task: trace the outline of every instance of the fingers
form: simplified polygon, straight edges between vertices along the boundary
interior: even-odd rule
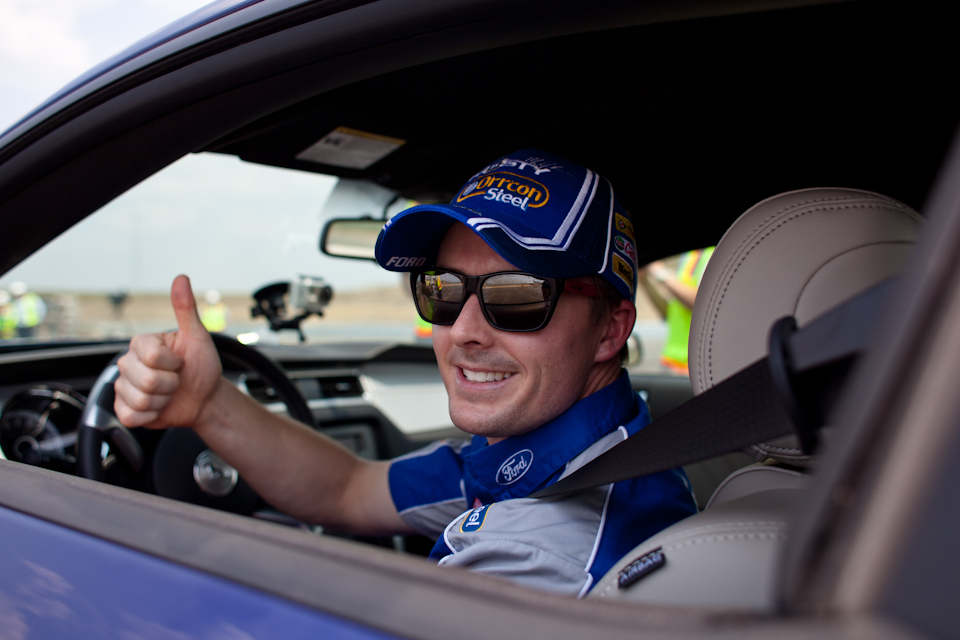
[[[179,331],[188,338],[207,334],[198,314],[196,303],[192,290],[189,278],[184,275],[180,275],[174,280],[171,290],[171,301],[177,320]]]
[[[135,336],[131,340],[128,353],[123,356],[118,363],[123,374],[128,371],[132,374],[137,372],[142,367],[159,371],[178,371],[184,364],[183,358],[170,349],[167,343],[167,334],[143,334]]]
[[[131,342],[130,349],[117,363],[121,374],[114,385],[116,394],[114,409],[121,423],[129,427],[146,425],[154,421],[169,403],[180,385],[179,369],[183,366],[183,360],[164,345],[164,336],[157,334],[136,336]]]
[[[123,380],[129,385],[129,389],[134,390],[146,395],[161,395],[168,396],[174,393],[180,385],[178,372],[151,368],[146,366],[129,353],[118,362],[121,374],[119,380]],[[132,405],[139,408],[139,403]]]
[[[117,394],[113,402],[113,410],[122,425],[129,427],[141,427],[155,421],[173,396],[145,396],[135,389],[131,389],[126,379],[120,377],[115,386]],[[134,406],[144,407],[139,410]]]

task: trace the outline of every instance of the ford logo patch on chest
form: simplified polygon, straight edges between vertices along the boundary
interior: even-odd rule
[[[497,483],[501,485],[509,485],[520,479],[531,467],[534,456],[533,452],[527,448],[516,453],[505,461],[498,470],[496,478]]]

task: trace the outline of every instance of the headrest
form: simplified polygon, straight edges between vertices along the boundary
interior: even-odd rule
[[[693,311],[689,343],[689,373],[694,392],[698,394],[767,355],[769,332],[775,320],[794,315],[800,328],[845,300],[902,271],[921,228],[922,218],[908,206],[885,196],[855,189],[817,188],[784,193],[759,202],[736,220],[718,244],[701,281]],[[798,466],[811,463],[792,435],[747,449],[761,460],[769,457]]]

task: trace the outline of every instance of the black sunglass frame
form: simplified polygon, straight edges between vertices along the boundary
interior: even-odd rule
[[[440,326],[451,326],[455,323],[467,302],[471,293],[477,297],[483,315],[490,326],[498,330],[510,332],[530,332],[537,331],[547,326],[555,310],[558,301],[565,288],[566,281],[537,275],[521,271],[504,271],[474,276],[468,276],[457,272],[444,269],[433,268],[410,272],[410,281],[411,289],[418,315],[426,322]],[[488,310],[481,294],[483,283],[490,278],[503,275],[522,275],[544,281],[548,286],[548,297],[545,301],[548,305],[544,319],[540,324],[532,328],[517,329],[500,327],[493,319],[492,315]],[[452,321],[448,322],[437,322],[426,318],[420,308],[417,290],[417,283],[420,276],[425,274],[433,275],[444,274],[450,274],[460,279],[464,286],[465,294],[458,310]]]

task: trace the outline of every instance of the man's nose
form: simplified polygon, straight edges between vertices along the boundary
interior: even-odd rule
[[[457,344],[461,345],[469,343],[485,343],[490,337],[494,330],[489,324],[484,316],[476,294],[470,294],[451,330],[450,338]]]

